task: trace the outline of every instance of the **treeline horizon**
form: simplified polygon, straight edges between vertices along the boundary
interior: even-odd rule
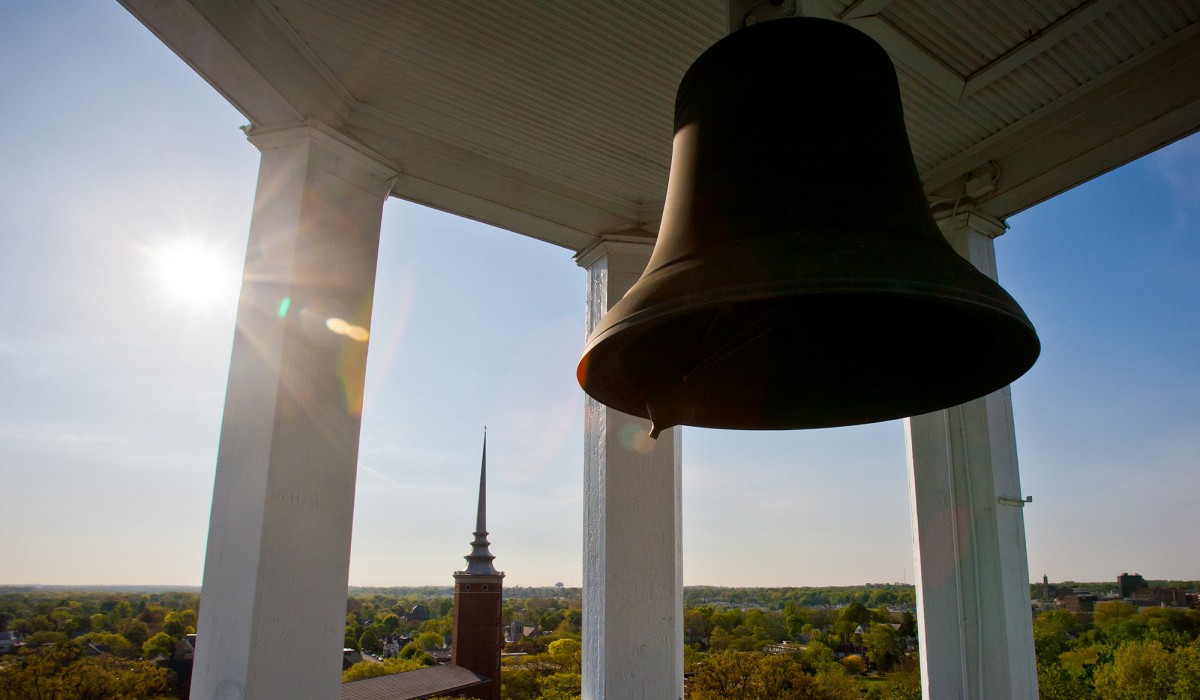
[[[151,594],[175,592],[198,593],[202,587],[198,585],[139,584],[52,584],[25,583],[21,584],[0,584],[0,593],[24,593],[44,591],[65,592],[138,593]],[[869,583],[835,586],[719,586],[702,584],[684,585],[685,600],[692,596],[711,593],[715,596],[726,596],[733,591],[776,591],[846,593],[872,589],[887,590],[915,590],[915,584],[895,582],[889,583]],[[385,595],[408,596],[419,595],[440,596],[453,594],[453,585],[352,586],[347,589],[349,595]],[[546,585],[542,586],[505,586],[505,595],[511,593],[515,597],[543,597],[556,595],[578,595],[583,589],[579,586]],[[1115,578],[1107,581],[1078,581],[1070,579],[1048,582],[1052,586],[1064,586],[1091,591],[1115,590],[1117,586]],[[1200,580],[1146,579],[1146,586],[1153,588],[1175,588],[1185,590],[1200,589]],[[1041,587],[1042,581],[1030,581],[1030,586]]]

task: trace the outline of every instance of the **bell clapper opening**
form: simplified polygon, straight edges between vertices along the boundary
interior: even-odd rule
[[[784,323],[788,319],[776,317],[781,306],[777,305],[771,307],[758,318],[748,324],[735,335],[682,373],[681,381],[686,382],[695,374],[708,367],[733,354],[774,330]]]

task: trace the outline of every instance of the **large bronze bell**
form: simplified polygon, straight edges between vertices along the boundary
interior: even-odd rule
[[[808,17],[765,22],[731,34],[706,51],[688,70],[677,93],[673,156],[662,224],[651,259],[641,278],[599,323],[588,340],[577,373],[584,391],[611,408],[653,420],[652,435],[674,425],[740,429],[794,429],[852,425],[915,415],[959,404],[1005,386],[1030,369],[1041,349],[1031,322],[1008,293],[955,252],[939,232],[927,205],[907,138],[895,72],[885,52],[870,38],[845,24]]]

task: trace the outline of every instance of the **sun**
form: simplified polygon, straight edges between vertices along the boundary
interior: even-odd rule
[[[213,247],[197,239],[180,238],[166,241],[149,251],[150,271],[159,292],[167,303],[174,306],[186,306],[194,310],[214,308],[236,294],[238,279],[237,269],[231,260]]]

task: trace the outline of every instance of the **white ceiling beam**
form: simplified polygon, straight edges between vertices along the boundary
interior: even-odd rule
[[[845,21],[877,15],[881,13],[894,0],[856,0],[838,16]]]
[[[1200,24],[1194,24],[1154,47],[1131,59],[1052,104],[1010,126],[922,174],[926,193],[944,193],[961,187],[963,175],[992,161],[1002,169],[995,191],[981,198],[978,205],[987,214],[1003,219],[1198,130],[1200,120]]]
[[[1059,19],[1044,29],[1031,35],[1026,41],[1018,45],[968,77],[962,95],[964,99],[1036,57],[1088,24],[1107,14],[1120,4],[1121,0],[1091,0]]]
[[[124,7],[250,121],[259,124],[277,125],[301,122],[303,117],[290,101],[279,92],[267,78],[250,63],[193,4],[184,2],[163,2],[159,0],[119,0]]]
[[[281,126],[311,119],[337,128],[349,115],[348,92],[333,81],[313,55],[309,54],[268,2],[236,0],[209,0],[205,2],[171,2],[163,0],[120,0],[125,7],[257,126]]]
[[[884,48],[894,61],[911,73],[918,76],[937,88],[951,98],[957,100],[962,93],[965,86],[965,79],[903,33],[877,15],[850,20],[846,23],[870,36]]]
[[[583,191],[560,179],[534,173],[521,165],[503,162],[493,154],[476,152],[463,145],[450,144],[430,131],[415,129],[365,105],[357,105],[345,130],[357,141],[366,144],[400,172],[392,192],[394,196],[496,226],[575,251],[588,247],[603,233],[634,228],[657,229],[658,219],[643,219],[647,215],[661,217],[661,205],[642,207],[632,202],[616,201]]]

